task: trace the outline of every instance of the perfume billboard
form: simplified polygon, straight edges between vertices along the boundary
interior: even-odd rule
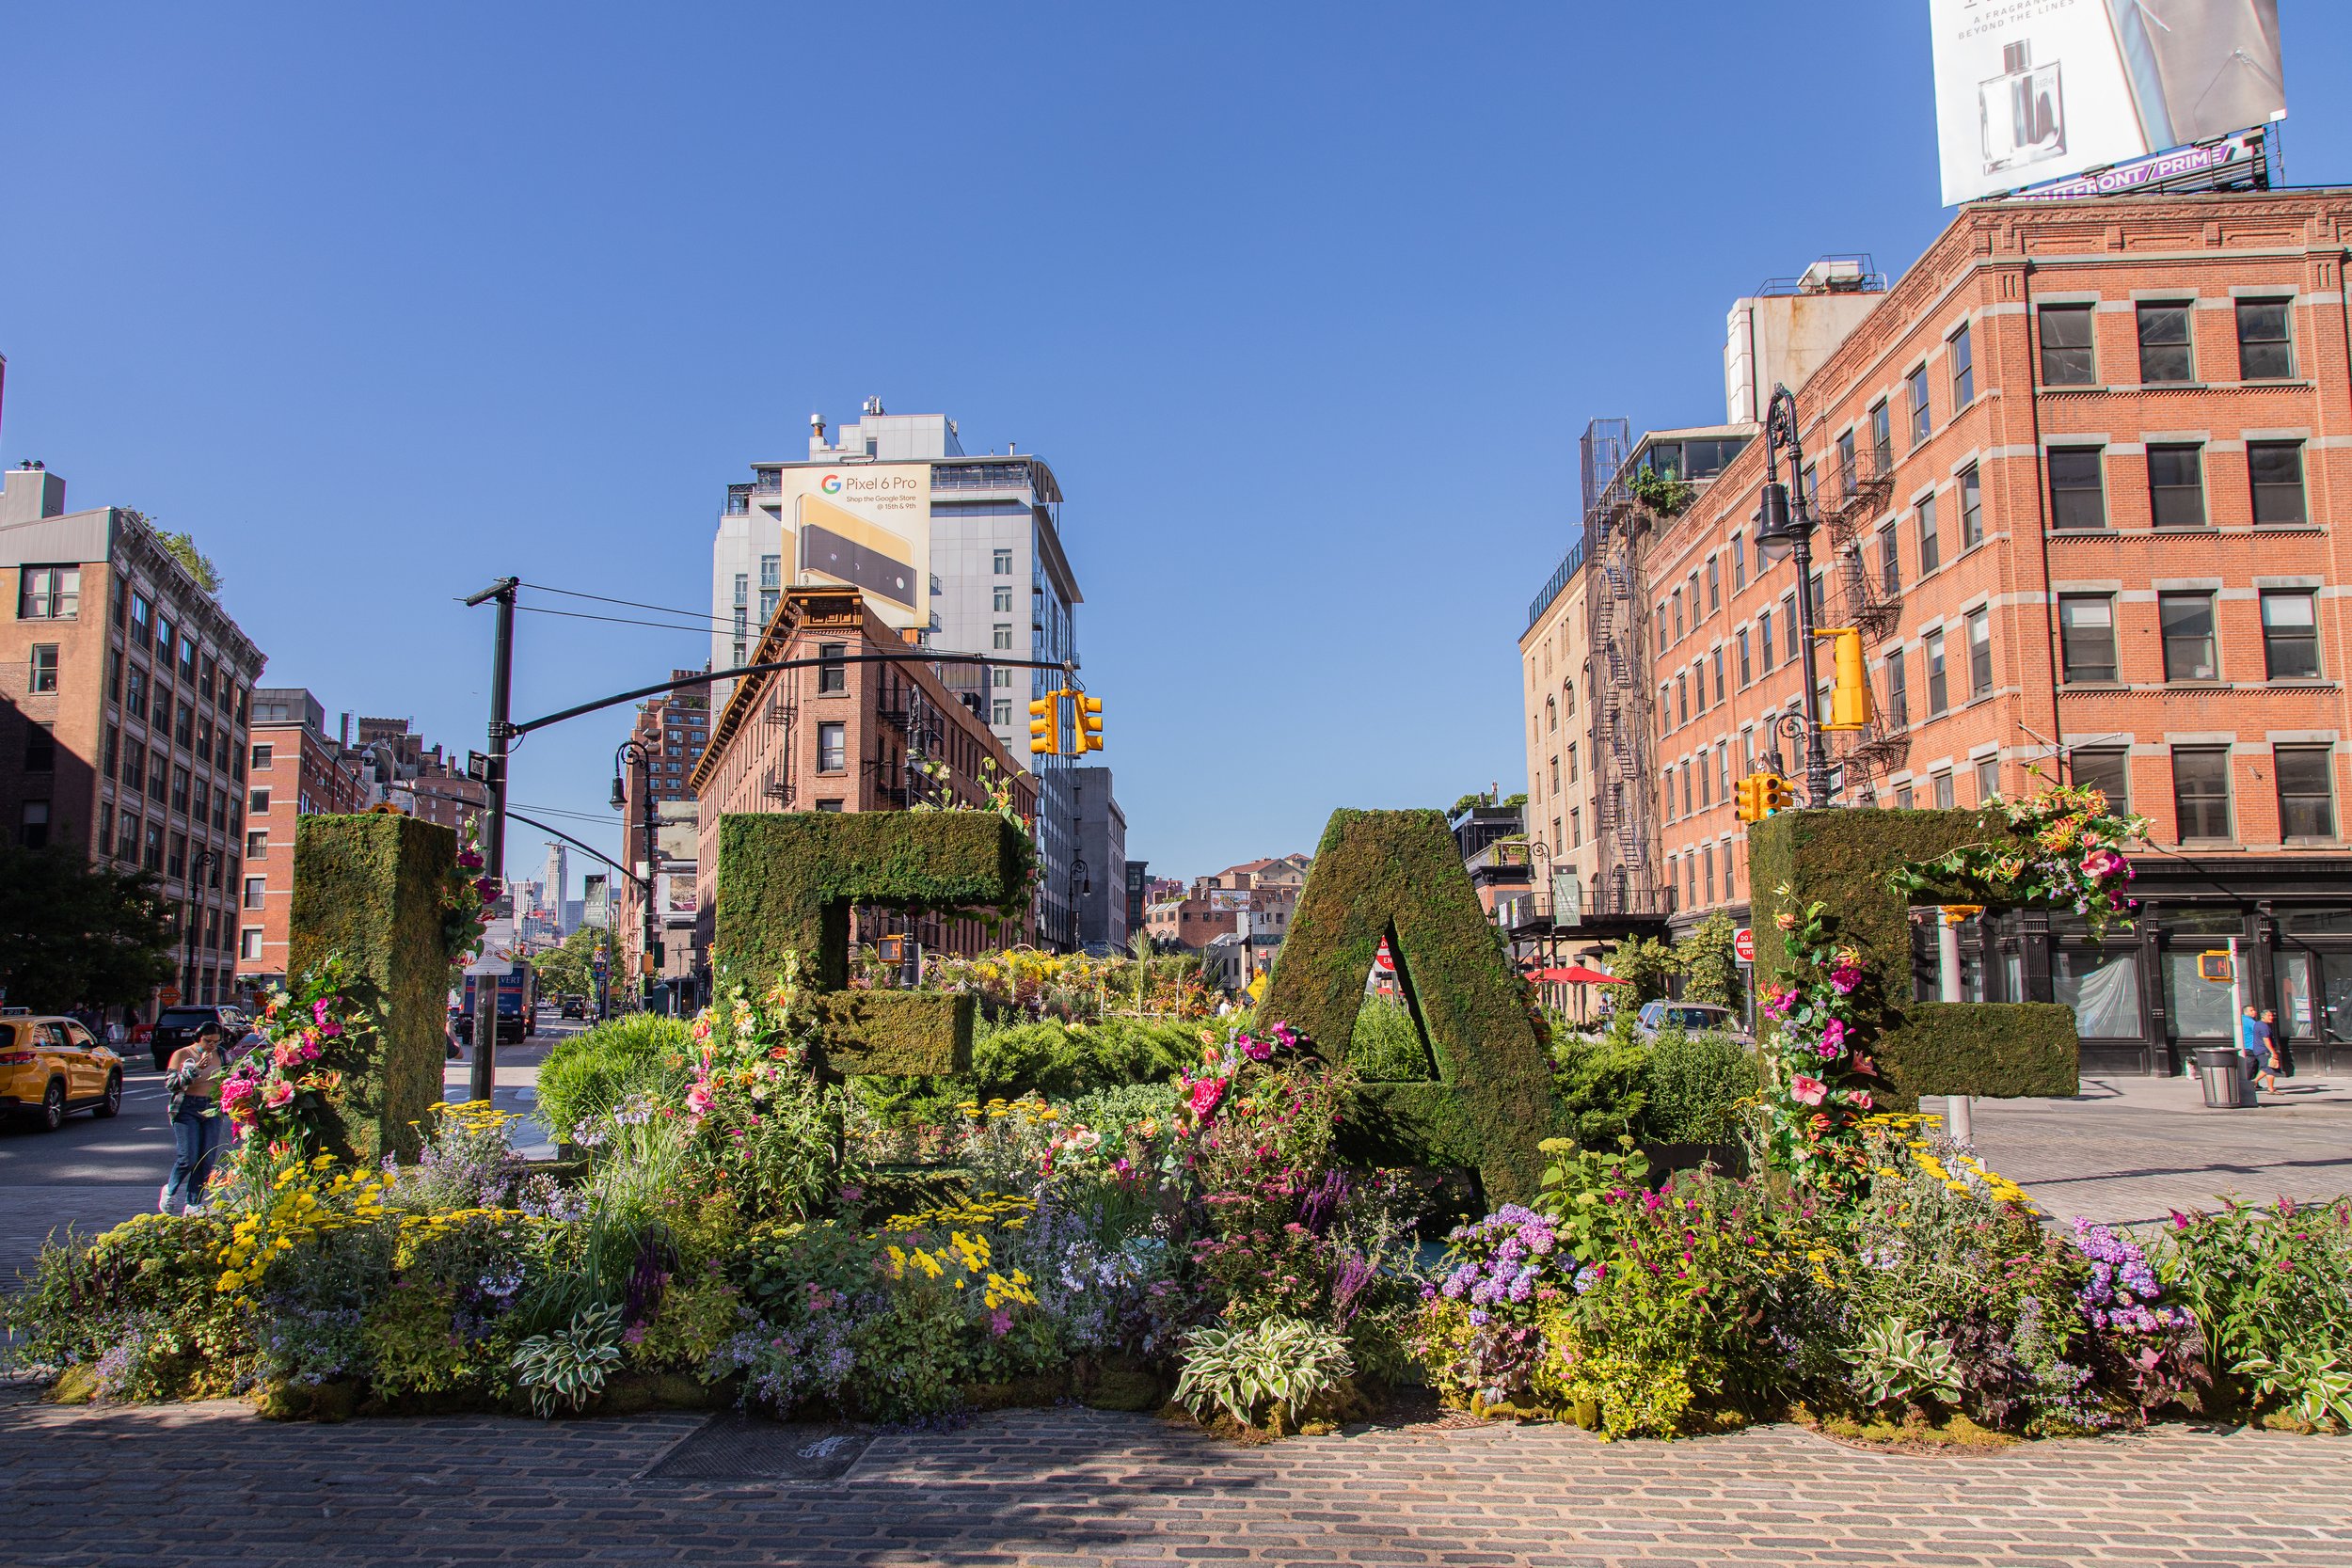
[[[1931,0],[1943,197],[1947,205],[2052,182],[2263,125],[2286,114],[2276,0]]]

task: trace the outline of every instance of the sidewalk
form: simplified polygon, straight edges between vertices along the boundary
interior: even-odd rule
[[[2352,1195],[2352,1080],[2304,1077],[2280,1081],[2280,1094],[2263,1094],[2258,1108],[2206,1110],[2195,1079],[2120,1077],[2083,1081],[2081,1095],[2061,1100],[1977,1101],[1973,1111],[1977,1152],[1995,1170],[2025,1186],[2046,1213],[2062,1222],[2080,1216],[2105,1223],[2161,1222],[2173,1209],[2215,1208],[2225,1196],[2268,1204],[2283,1195],[2302,1201]],[[1941,1102],[1930,1100],[1921,1108],[1941,1115]]]

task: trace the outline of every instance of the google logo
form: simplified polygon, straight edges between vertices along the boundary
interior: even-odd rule
[[[829,495],[836,495],[842,490],[843,483],[837,474],[828,474],[820,481],[820,490]]]

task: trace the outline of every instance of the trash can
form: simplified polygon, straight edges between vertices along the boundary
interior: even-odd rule
[[[2202,1090],[2204,1105],[2208,1108],[2236,1108],[2253,1103],[2246,1072],[2244,1056],[2233,1046],[2196,1047],[2193,1056]]]

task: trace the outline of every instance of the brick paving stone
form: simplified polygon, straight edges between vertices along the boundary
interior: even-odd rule
[[[1074,1410],[1006,1412],[949,1433],[883,1433],[839,1481],[719,1484],[636,1479],[702,1418],[675,1413],[551,1425],[495,1418],[436,1418],[319,1427],[267,1424],[238,1404],[60,1410],[0,1390],[0,1560],[32,1568],[163,1562],[183,1565],[547,1563],[1052,1564],[1068,1568],[1229,1561],[1306,1564],[1544,1563],[1568,1568],[1789,1563],[2005,1568],[2227,1564],[2233,1568],[2352,1568],[2352,1442],[2175,1425],[2131,1437],[2046,1444],[1963,1457],[1868,1453],[1786,1427],[1689,1442],[1604,1444],[1574,1429],[1445,1427],[1374,1430],[1243,1449],[1150,1419]]]

